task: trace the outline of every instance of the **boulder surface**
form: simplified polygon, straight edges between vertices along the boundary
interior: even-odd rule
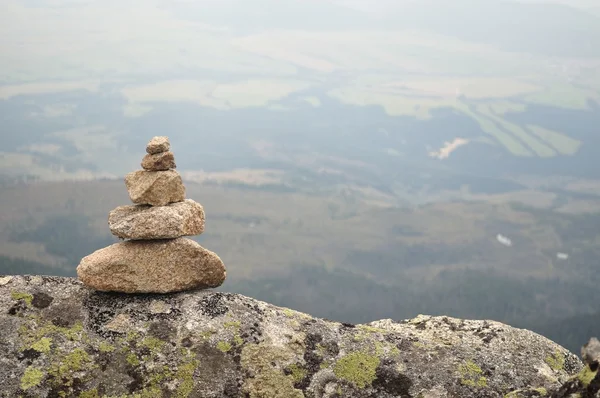
[[[125,177],[125,182],[131,201],[136,204],[146,204],[154,206],[163,206],[168,204],[185,200],[185,187],[179,173],[175,170],[159,171],[154,171],[138,170],[127,174]]]
[[[561,385],[576,379],[583,365],[575,355],[540,335],[493,321],[462,320],[444,316],[421,316],[403,321],[382,320],[360,325],[346,324],[317,318],[240,295],[203,290],[164,295],[105,293],[90,289],[74,278],[30,276],[0,276],[0,397],[213,397],[329,398],[338,397],[374,398],[527,397],[555,396]]]
[[[146,146],[146,152],[149,154],[155,154],[169,151],[170,147],[170,143],[167,136],[154,136]]]
[[[225,266],[218,255],[204,248],[194,241],[187,238],[174,239],[120,242],[98,250],[82,259],[77,268],[77,274],[80,280],[88,286],[101,291],[111,291],[129,293],[160,293],[175,292],[191,289],[219,287],[224,281],[226,276]]]
[[[151,171],[162,171],[171,169],[176,168],[176,165],[173,152],[169,151],[153,154],[146,154],[142,160],[141,165],[143,169]]]
[[[136,205],[119,206],[110,212],[108,222],[112,234],[123,239],[143,240],[154,239],[166,239],[187,236],[199,235],[203,233],[205,226],[205,214],[202,206],[190,198],[184,201],[162,206]]]

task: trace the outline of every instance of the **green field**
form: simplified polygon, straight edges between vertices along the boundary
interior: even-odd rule
[[[571,155],[575,154],[581,145],[580,141],[571,138],[567,135],[563,134],[537,126],[530,125],[526,128],[539,138],[544,141],[558,152],[565,155]]]
[[[574,154],[577,145],[566,130],[551,132],[537,127],[528,130],[505,121],[506,112],[526,112],[528,104],[540,104],[576,110],[589,109],[589,100],[600,101],[600,86],[597,72],[600,58],[573,59],[505,51],[495,45],[412,28],[380,29],[376,24],[368,28],[345,29],[271,28],[256,32],[236,32],[226,24],[213,24],[180,17],[150,3],[135,8],[136,19],[130,19],[133,9],[127,4],[85,4],[78,7],[63,7],[59,13],[50,7],[32,7],[10,0],[0,20],[3,37],[18,37],[19,41],[9,40],[4,47],[0,67],[0,99],[10,99],[19,96],[85,90],[97,93],[101,84],[112,84],[127,101],[122,112],[131,117],[143,116],[158,102],[186,102],[221,110],[254,107],[283,110],[290,106],[277,103],[290,95],[309,89],[322,90],[342,103],[362,106],[379,105],[390,115],[431,119],[434,109],[454,108],[475,119],[483,131],[516,156],[548,158],[560,154]],[[465,109],[459,97],[479,104],[477,114]],[[49,116],[66,110],[47,109]]]

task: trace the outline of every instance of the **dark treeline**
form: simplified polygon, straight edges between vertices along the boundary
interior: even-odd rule
[[[45,220],[41,225],[34,229],[17,232],[17,231],[12,232],[11,240],[17,242],[24,241],[28,241],[42,244],[46,252],[65,259],[65,264],[78,264],[81,258],[101,248],[116,242],[116,239],[110,235],[99,236],[90,228],[88,217],[80,214],[71,214],[67,216],[52,216]]]
[[[76,271],[75,267],[71,268],[55,267],[51,267],[47,265],[19,258],[13,258],[5,256],[0,256],[0,275],[42,275],[65,276],[76,276]]]
[[[397,320],[411,318],[419,314],[442,315],[471,319],[488,319],[504,322],[516,327],[524,327],[543,334],[576,353],[579,349],[600,326],[600,317],[582,316],[575,321],[589,325],[582,331],[577,323],[570,324],[573,312],[566,309],[580,307],[590,311],[593,306],[589,299],[590,294],[577,283],[556,279],[513,278],[494,271],[465,270],[461,271],[445,271],[432,281],[404,280],[392,286],[386,286],[357,274],[341,270],[330,270],[317,266],[297,266],[292,269],[290,275],[255,280],[227,281],[221,289],[251,296],[278,305],[292,308],[316,316],[344,322],[361,323],[386,318]]]

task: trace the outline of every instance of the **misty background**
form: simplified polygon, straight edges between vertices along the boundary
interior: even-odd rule
[[[228,279],[218,290],[240,293],[321,317],[355,323],[384,318],[399,320],[425,314],[496,320],[541,333],[575,352],[600,328],[600,311],[592,296],[600,281],[600,165],[597,152],[600,144],[600,4],[593,0],[131,0],[2,0],[0,7],[0,274],[74,275],[81,257],[117,241],[107,228],[108,211],[130,203],[122,177],[140,166],[146,144],[155,134],[168,136],[189,197],[204,205],[207,231],[193,239],[224,259]]]

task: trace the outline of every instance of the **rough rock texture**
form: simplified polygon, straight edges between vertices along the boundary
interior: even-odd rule
[[[164,206],[135,205],[119,206],[110,212],[108,222],[112,234],[121,238],[137,240],[142,239],[164,239],[203,234],[205,226],[205,214],[202,206],[190,198],[184,201]]]
[[[146,147],[146,152],[149,154],[155,154],[163,152],[169,151],[170,147],[170,143],[167,136],[154,136],[149,142]]]
[[[83,258],[77,268],[77,275],[82,282],[95,289],[103,291],[115,291],[129,293],[162,293],[180,291],[198,288],[212,288],[220,286],[225,281],[226,273],[224,265],[218,255],[204,248],[194,241],[185,237],[176,239],[144,241],[129,241],[117,243],[99,250]]]
[[[99,292],[89,289],[73,278],[22,276],[12,278],[0,287],[0,397],[268,397],[275,398],[322,397],[422,398],[445,397],[530,397],[556,394],[561,385],[579,372],[583,365],[575,356],[556,344],[532,332],[489,321],[470,321],[451,318],[422,316],[399,323],[383,320],[363,325],[344,324],[316,318],[239,295],[203,290],[164,295],[133,295]]]
[[[594,337],[589,340],[589,342],[584,345],[581,350],[581,355],[584,362],[588,365],[593,368],[598,368],[600,363],[600,341]]]
[[[168,204],[185,200],[185,188],[180,175],[176,170],[160,171],[151,171],[139,170],[127,174],[125,178],[125,182],[130,198],[134,204],[147,204],[155,206],[163,206]]]
[[[162,171],[176,168],[176,165],[173,152],[168,151],[155,154],[148,154],[143,157],[141,164],[142,168],[146,170],[153,171]]]
[[[560,398],[564,397],[577,398],[600,398],[600,375],[598,371],[600,364],[600,341],[594,337],[581,348],[581,355],[584,361],[585,366],[578,376],[573,378],[566,383],[557,391],[550,396],[553,398]]]

